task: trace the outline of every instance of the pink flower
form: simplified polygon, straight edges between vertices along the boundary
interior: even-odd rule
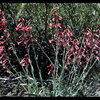
[[[73,52],[74,51],[74,47],[72,46],[70,50]]]
[[[62,18],[63,17],[59,16],[59,20],[62,20]]]
[[[17,26],[16,30],[19,30],[17,29],[22,28],[22,22],[20,22]]]
[[[96,34],[94,35],[99,38],[100,36]]]
[[[100,23],[97,24],[100,25]]]
[[[74,57],[75,55],[75,53],[73,52]]]
[[[30,23],[30,20],[29,20],[27,21],[26,22],[26,23]]]
[[[32,39],[36,42],[37,42],[37,39],[35,38]]]
[[[24,35],[27,39],[28,35],[28,34],[24,33]]]
[[[3,28],[0,28],[1,31]]]
[[[8,47],[8,51],[9,50],[13,49],[13,47]]]
[[[26,63],[25,64],[25,61],[22,65],[24,68]]]
[[[95,31],[98,32],[100,30],[98,29]]]
[[[96,54],[100,53],[96,50],[94,50]]]
[[[75,44],[75,49],[78,50],[80,48],[76,45]]]
[[[75,62],[77,60],[75,59],[74,58],[72,62]]]
[[[79,45],[79,41],[80,40],[76,39],[76,44]]]
[[[5,39],[4,41],[0,41],[0,45],[5,43],[6,41]]]
[[[53,75],[55,75],[55,73],[56,72],[52,71]]]
[[[79,55],[78,58],[81,58],[82,56],[83,55]]]
[[[53,73],[53,68],[51,63],[50,65],[46,66],[49,68],[50,66],[50,71],[48,72],[48,76],[51,72],[52,71]]]
[[[64,43],[64,39],[60,38],[60,40],[63,44]]]
[[[55,38],[58,33],[59,32],[55,32],[54,37]]]
[[[58,43],[59,47],[61,44],[62,43]]]
[[[87,50],[86,53],[87,53],[91,50]]]
[[[10,44],[14,46],[15,45],[12,41]]]
[[[10,35],[10,33],[7,33],[7,37],[11,36]]]
[[[24,18],[22,18],[22,21],[24,21]]]
[[[3,23],[4,25],[6,21],[4,15],[2,20],[3,22]]]
[[[47,66],[48,68],[51,67],[52,64],[51,64]]]
[[[3,22],[1,21],[0,21],[1,24]]]
[[[29,27],[30,31],[32,28],[31,24]]]
[[[26,40],[25,39],[24,44],[27,44],[28,43],[30,39]]]
[[[4,50],[4,46],[0,46],[0,55]]]
[[[68,29],[65,29],[64,32],[65,33]]]
[[[71,59],[69,54],[68,59],[70,60]]]
[[[0,60],[1,60],[4,55],[3,54],[0,58]]]
[[[91,42],[89,42],[88,45],[91,49]]]
[[[57,23],[57,25],[60,29],[61,27],[61,23]]]
[[[84,34],[86,35],[90,35],[91,32],[89,31]]]
[[[94,44],[96,45],[94,46],[98,48],[98,45]]]
[[[3,35],[2,34],[1,38],[4,38],[6,35],[7,34]]]
[[[18,30],[24,30],[22,31],[26,30],[27,25],[26,27],[24,26],[19,28],[22,28]]]
[[[69,59],[67,64],[70,65],[70,62]]]
[[[31,26],[29,27],[26,26],[25,29],[27,31],[31,30],[33,28]]]
[[[96,59],[99,60],[99,58],[100,57],[96,56]]]
[[[65,70],[68,70],[68,67],[65,67]]]
[[[7,64],[7,59],[4,60],[2,65],[5,66],[6,62]]]
[[[96,49],[95,45],[94,47],[93,45],[93,49]]]
[[[56,23],[50,23],[50,27],[51,25],[50,29],[52,29],[55,25],[54,24]]]
[[[25,61],[25,57],[21,60],[20,64],[21,64]]]
[[[97,40],[96,39],[94,43],[97,45],[99,44],[99,41]]]
[[[20,38],[24,35],[22,33],[18,38]]]
[[[5,28],[4,32],[6,33],[7,32],[7,28]]]
[[[22,20],[20,19],[19,19],[18,22]]]
[[[49,43],[51,43],[55,40],[53,39],[54,40],[49,40]]]
[[[56,17],[55,17],[51,20],[55,21]]]
[[[23,40],[19,42],[16,43],[19,45],[23,42]]]
[[[79,62],[81,66],[82,64],[81,60],[80,62]]]
[[[33,37],[31,33],[30,35],[31,39]]]
[[[31,63],[31,61],[32,60],[28,59],[28,62]]]

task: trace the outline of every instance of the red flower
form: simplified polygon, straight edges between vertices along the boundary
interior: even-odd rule
[[[52,64],[51,64],[47,66],[49,68],[50,66],[50,72],[49,70],[48,75],[49,75],[52,71],[55,76],[55,73],[54,73]]]
[[[54,10],[50,15],[52,15],[56,12]]]
[[[54,27],[55,25],[54,24],[56,23],[50,23],[50,27],[51,25],[50,29]]]
[[[7,64],[7,59],[4,60],[2,65],[5,66],[6,62]]]
[[[19,30],[17,29],[22,28],[22,22],[20,22],[17,26],[16,30]]]
[[[0,55],[4,50],[4,46],[0,46]]]

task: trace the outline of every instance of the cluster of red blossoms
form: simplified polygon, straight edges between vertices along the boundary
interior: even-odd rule
[[[62,18],[60,15],[59,17],[57,11],[54,11],[50,14],[53,15],[52,23],[50,23],[50,29],[54,29],[55,27],[55,31],[56,30],[52,40],[49,40],[50,43],[55,42],[59,43],[56,45],[61,46],[62,44],[63,48],[65,48],[66,51],[65,58],[64,62],[68,64],[66,65],[70,65],[71,63],[76,64],[78,61],[79,65],[81,65],[87,63],[89,59],[91,54],[93,54],[93,57],[98,60],[100,59],[99,57],[100,49],[100,29],[95,30],[92,32],[90,28],[87,27],[86,29],[82,30],[81,37],[77,38],[76,39],[74,35],[71,31],[71,27],[66,28],[68,29],[63,30],[60,22],[58,22],[62,20]],[[53,68],[51,68],[50,72],[48,73],[49,75],[51,71],[51,69],[53,73]],[[81,59],[84,58],[85,60],[85,61]],[[65,69],[68,69],[66,66]]]
[[[7,64],[8,60],[9,60],[7,51],[6,50],[4,43],[5,43],[9,42],[9,39],[11,38],[7,38],[11,35],[10,34],[7,30],[6,25],[5,26],[6,21],[4,13],[4,11],[0,10],[0,61],[3,66],[5,66]],[[32,27],[30,24],[30,20],[25,22],[24,18],[22,18],[18,20],[18,24],[16,28],[17,31],[19,31],[20,35],[18,36],[19,42],[16,43],[19,45],[24,45],[26,49],[27,49],[29,45],[28,42],[32,39],[35,41],[37,41],[32,35],[31,31]],[[31,62],[29,58],[29,54],[27,53],[22,59],[19,63],[23,66],[26,67],[24,66],[29,65],[30,61]],[[10,47],[9,45],[7,50],[12,50],[10,49],[14,48],[15,44],[14,43],[10,41],[10,46],[11,45]]]
[[[25,21],[24,18],[22,18],[18,20],[19,24],[17,25],[16,30],[21,31],[21,33],[19,37],[18,36],[19,39],[22,38],[22,40],[18,42],[17,42],[19,46],[22,42],[26,45],[30,40],[29,36],[30,37],[31,36],[32,38],[32,33],[31,35],[30,31],[32,28],[31,24],[30,26],[30,21],[25,22],[27,23],[26,27],[24,21]]]
[[[6,22],[4,13],[0,8],[0,61],[3,66],[5,66],[8,60],[6,56],[7,53],[5,47],[4,43],[6,43],[8,39],[7,39],[10,35],[10,34],[7,30],[6,26],[5,25]]]
[[[18,26],[17,24],[16,30],[20,32],[20,36],[18,36],[18,37],[20,41],[16,43],[19,45],[25,45],[25,47],[27,50],[29,46],[28,42],[32,39],[35,41],[37,41],[32,35],[31,31],[32,27],[30,24],[30,20],[29,20],[25,22],[24,18],[22,18],[18,20]],[[28,65],[29,65],[30,61],[31,62],[29,58],[30,55],[28,54],[26,54],[22,60],[21,59],[20,64],[24,67]]]
[[[64,49],[65,47],[66,52],[64,62],[68,64],[66,65],[70,65],[71,63],[76,64],[78,61],[80,66],[81,65],[88,62],[89,59],[92,52],[94,58],[98,60],[100,59],[98,55],[100,54],[100,41],[99,43],[100,37],[100,29],[95,30],[93,31],[89,28],[87,27],[86,29],[82,30],[81,37],[77,38],[76,39],[74,35],[71,31],[71,27],[69,27],[64,30],[62,28],[60,21],[62,21],[62,17],[58,15],[56,8],[54,8],[52,13],[50,14],[55,17],[52,18],[52,21],[54,22],[50,23],[50,29],[54,29],[56,30],[53,36],[53,39],[49,41],[50,43],[55,42],[59,44],[56,44],[60,47],[61,45]],[[33,36],[31,32],[32,28],[32,26],[30,24],[30,20],[26,21],[24,20],[26,19],[22,18],[18,20],[18,24],[16,28],[17,32],[18,30],[20,34],[18,37],[19,41],[16,43],[19,45],[24,45],[28,50],[29,45],[28,43],[32,40],[30,39],[32,39],[37,42],[37,41]],[[0,10],[0,61],[3,66],[5,66],[9,58],[7,58],[7,53],[4,44],[8,42],[10,34],[7,30],[5,23],[6,23],[5,16],[4,17],[4,12]],[[27,53],[22,59],[19,63],[23,66],[25,67],[26,66],[31,62],[29,58],[31,56]],[[52,71],[54,75],[55,75],[52,64],[48,65],[49,68],[51,68],[49,72],[48,71],[48,76]],[[8,51],[9,50],[13,47],[8,47]],[[85,61],[81,59],[84,58],[85,60]],[[14,43],[9,43],[12,44],[14,45]],[[68,69],[66,66],[65,69]],[[98,24],[99,26],[100,24],[100,23]]]

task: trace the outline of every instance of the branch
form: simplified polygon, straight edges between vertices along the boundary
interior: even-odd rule
[[[47,36],[47,28],[48,22],[47,24],[48,16],[47,11],[48,7],[48,3],[45,3],[46,10],[45,15],[45,32],[44,33],[47,44],[49,45],[49,42]]]

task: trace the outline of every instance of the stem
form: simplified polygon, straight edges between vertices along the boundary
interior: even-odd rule
[[[53,62],[51,60],[45,52],[41,46],[38,42],[36,42],[42,51],[48,59],[53,66],[54,66]]]
[[[47,24],[48,16],[47,10],[48,8],[48,3],[45,3],[46,10],[45,15],[45,32],[44,33],[47,44],[49,45],[49,42],[47,36],[47,28],[48,22]]]

